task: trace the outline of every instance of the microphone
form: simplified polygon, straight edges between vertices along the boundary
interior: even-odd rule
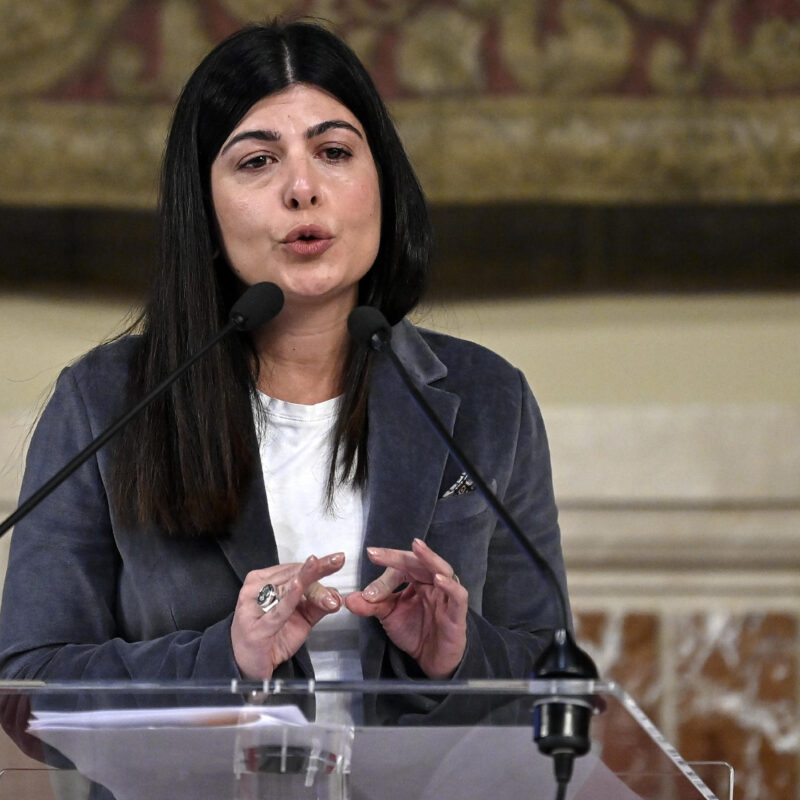
[[[283,291],[276,285],[266,281],[249,286],[231,308],[228,322],[202,347],[142,398],[139,402],[93,440],[67,464],[32,495],[0,524],[0,538],[31,511],[76,470],[156,398],[165,391],[198,360],[233,330],[251,331],[274,318],[282,309],[284,300]]]
[[[261,282],[248,287],[233,305],[229,313],[229,324],[221,330],[220,338],[227,334],[232,326],[240,331],[251,331],[272,320],[283,309],[284,297],[282,290],[276,284],[269,282]]]
[[[550,565],[530,541],[432,410],[391,346],[392,328],[379,310],[368,305],[353,309],[348,319],[348,332],[357,343],[387,355],[419,408],[463,470],[467,473],[495,513],[533,562],[543,571],[555,590],[559,608],[560,626],[554,633],[552,641],[539,656],[534,667],[534,677],[538,679],[558,679],[589,680],[598,678],[598,671],[590,656],[577,645],[570,631],[566,597]],[[589,727],[593,708],[589,699],[550,697],[534,703],[534,739],[542,753],[553,757],[556,778],[560,795],[565,792],[572,773],[574,757],[586,754],[590,748]]]

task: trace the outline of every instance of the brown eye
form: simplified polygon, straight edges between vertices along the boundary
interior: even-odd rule
[[[246,159],[239,164],[239,169],[258,169],[274,162],[274,158],[265,154],[260,154]]]
[[[338,161],[345,160],[351,157],[352,153],[344,147],[328,147],[323,150],[324,157],[329,161]]]

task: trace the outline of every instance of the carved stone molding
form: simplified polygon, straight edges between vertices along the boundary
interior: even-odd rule
[[[58,104],[36,101],[0,104],[0,149],[15,156],[7,159],[0,176],[0,203],[22,205],[61,205],[84,206],[100,205],[125,208],[149,207],[154,204],[157,190],[159,164],[169,117],[169,111],[161,106],[137,105],[118,106],[65,103]]]
[[[425,187],[432,199],[452,203],[523,200],[585,202],[755,201],[794,200],[800,197],[800,100],[758,101],[676,99],[625,100],[605,98],[575,100],[531,97],[484,98],[467,104],[452,99],[439,104],[434,114],[424,101],[399,102],[391,108]]]
[[[610,203],[614,202],[793,201],[800,199],[800,99],[773,101],[649,99],[636,101],[605,98],[577,101],[517,96],[478,99],[467,104],[460,101],[397,100],[389,106],[430,200],[444,204],[519,201]],[[124,208],[147,208],[154,204],[158,169],[170,112],[165,106],[153,104],[102,105],[23,101],[0,103],[0,147],[8,156],[0,176],[0,204],[105,205]]]

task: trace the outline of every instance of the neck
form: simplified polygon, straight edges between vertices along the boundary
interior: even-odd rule
[[[285,401],[304,404],[312,404],[328,400],[341,394],[344,367],[349,347],[349,339],[346,322],[349,310],[334,310],[328,309],[317,311],[288,307],[283,310],[280,316],[255,334],[254,339],[260,363],[258,387],[265,394]]]

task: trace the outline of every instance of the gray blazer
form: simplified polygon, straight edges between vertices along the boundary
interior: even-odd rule
[[[230,640],[230,624],[240,586],[248,571],[277,563],[277,552],[260,472],[247,489],[240,515],[226,535],[206,540],[168,538],[155,529],[131,529],[120,524],[106,497],[111,474],[108,451],[101,450],[15,528],[0,617],[0,676],[9,679],[227,679],[238,675]],[[470,595],[467,651],[455,678],[527,677],[558,616],[553,588],[497,520],[478,491],[441,497],[462,473],[406,391],[388,360],[377,355],[369,392],[368,499],[365,545],[409,549],[413,537],[421,537],[451,564]],[[434,409],[565,586],[547,443],[539,410],[523,376],[500,357],[473,343],[416,328],[405,320],[395,327],[393,342],[398,353]],[[124,411],[124,388],[136,339],[131,336],[95,349],[63,371],[31,441],[21,496],[23,500]],[[375,619],[361,620],[360,647],[364,678],[423,677],[413,662],[390,644]],[[374,705],[373,714],[411,721],[446,714],[448,702],[414,696],[399,709]],[[311,662],[304,648],[277,670],[275,678],[312,677]],[[380,570],[363,558],[362,586],[376,577]]]

